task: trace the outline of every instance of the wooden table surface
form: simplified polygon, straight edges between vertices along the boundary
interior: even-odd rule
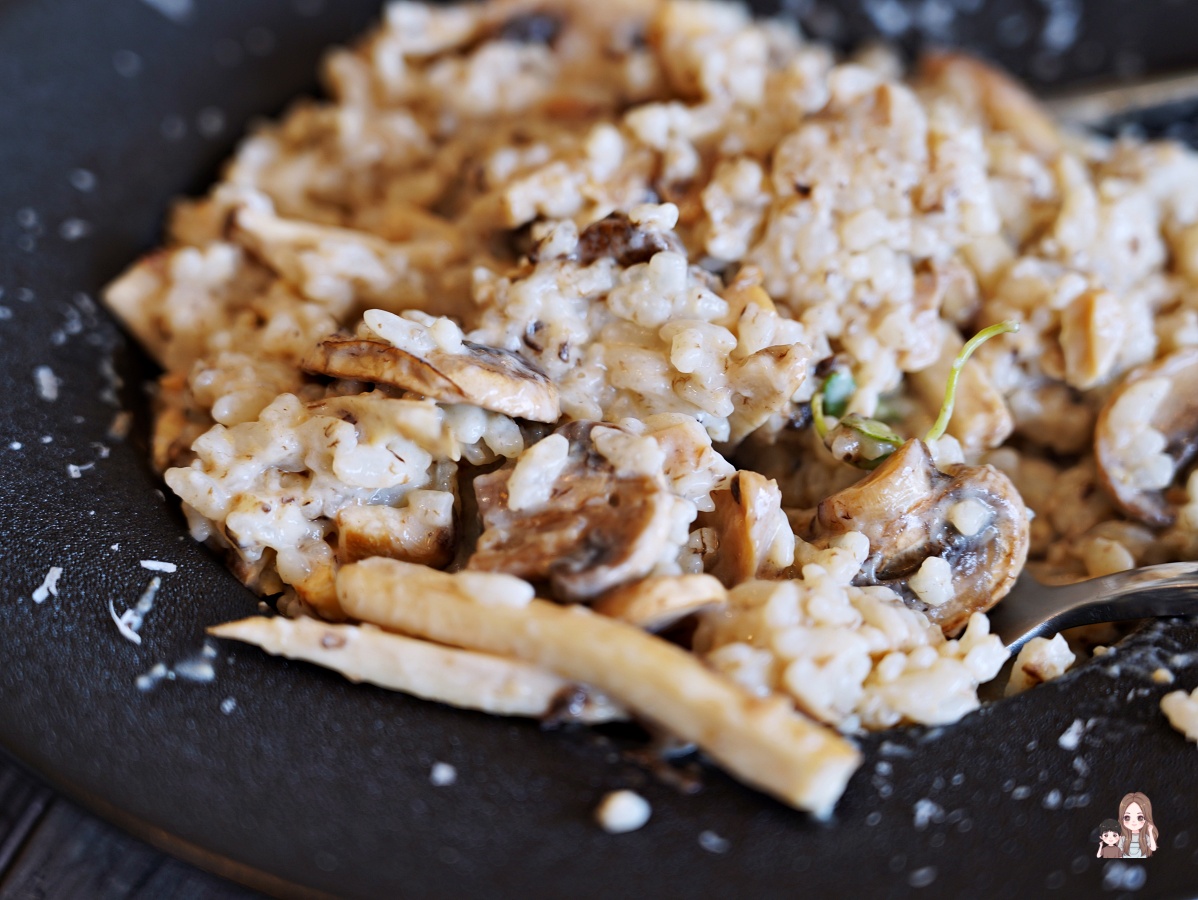
[[[87,812],[49,788],[0,755],[0,897],[4,900],[126,900],[202,900],[244,900],[261,895],[166,855]]]

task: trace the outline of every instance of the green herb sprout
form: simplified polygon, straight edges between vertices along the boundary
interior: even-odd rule
[[[872,443],[872,449],[881,450],[880,454],[867,458],[859,454],[844,460],[862,469],[874,469],[898,449],[906,441],[884,422],[854,413],[843,414],[857,386],[851,374],[835,370],[825,380],[811,400],[812,420],[817,434],[830,450],[838,434],[850,433],[860,446],[864,441]],[[953,412],[960,373],[966,361],[979,346],[997,335],[1018,332],[1019,324],[1013,321],[1005,321],[984,329],[968,341],[955,358],[950,371],[943,403],[935,422],[924,438],[925,443],[937,440],[945,433]],[[839,419],[834,428],[829,429],[828,416]]]

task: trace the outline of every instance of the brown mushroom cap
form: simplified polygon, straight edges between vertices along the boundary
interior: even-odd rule
[[[656,253],[670,251],[686,255],[685,247],[673,232],[648,231],[635,226],[626,214],[617,211],[587,226],[580,235],[575,255],[581,265],[589,265],[599,259],[609,257],[624,267],[649,261]]]
[[[1135,442],[1126,439],[1142,433],[1144,424],[1165,436],[1164,452],[1172,459],[1173,478],[1193,459],[1198,449],[1198,348],[1187,348],[1175,352],[1160,360],[1133,370],[1110,396],[1101,410],[1096,424],[1094,450],[1102,484],[1119,509],[1128,516],[1153,527],[1167,527],[1176,520],[1177,510],[1164,489],[1148,489],[1138,484],[1134,474],[1146,464],[1142,452]],[[1151,379],[1165,379],[1169,385],[1167,393],[1145,421],[1131,422],[1121,421],[1125,409],[1119,404],[1137,386]]]
[[[468,564],[469,569],[503,572],[534,581],[548,580],[555,596],[570,601],[589,600],[617,586],[649,574],[669,545],[675,498],[660,482],[646,475],[621,475],[595,449],[590,436],[598,422],[572,422],[556,431],[570,441],[566,465],[554,481],[547,501],[531,509],[512,510],[508,504],[508,486],[515,464],[475,478],[474,489],[484,528]]]
[[[354,338],[330,338],[320,343],[301,363],[305,370],[335,377],[387,384],[450,403],[471,403],[487,410],[539,422],[556,422],[560,415],[558,390],[546,374],[516,353],[470,342],[462,342],[463,353],[450,353],[435,348],[422,358],[383,341]]]
[[[959,633],[973,612],[987,610],[1010,591],[1026,560],[1029,542],[1029,520],[1020,496],[1008,478],[992,466],[952,465],[942,472],[934,464],[926,443],[911,439],[866,478],[822,501],[805,524],[807,540],[821,540],[857,530],[870,540],[870,554],[855,582],[859,585],[885,585],[896,591],[908,606],[923,612],[949,636]],[[953,598],[934,607],[920,600],[907,584],[928,557],[943,557],[951,565]],[[950,512],[955,503],[972,499],[984,505],[990,517],[974,535],[965,535],[950,523]]]

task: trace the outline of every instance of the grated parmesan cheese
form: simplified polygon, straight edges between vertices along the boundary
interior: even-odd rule
[[[156,576],[151,579],[143,593],[134,607],[127,609],[118,616],[113,601],[109,599],[109,611],[121,634],[135,644],[140,645],[142,641],[139,630],[143,623],[145,617],[152,608],[156,594],[161,584],[160,578]]]
[[[177,662],[170,677],[176,677],[195,682],[207,683],[215,680],[216,674],[211,661],[216,657],[217,651],[214,645],[206,641],[199,655]]]
[[[39,396],[46,401],[56,401],[58,394],[60,381],[49,366],[43,365],[35,368],[33,373]]]
[[[708,852],[718,854],[722,854],[728,851],[731,845],[727,839],[710,830],[705,830],[699,834],[698,842],[701,848]]]
[[[173,573],[177,571],[177,565],[173,563],[147,559],[140,560],[141,567],[148,570],[166,573]]]
[[[450,786],[456,782],[457,775],[456,768],[450,764],[438,761],[432,767],[430,774],[430,782],[434,787]]]
[[[596,818],[601,827],[610,834],[627,833],[643,827],[651,816],[651,806],[641,795],[629,790],[619,790],[607,793],[596,810]]]
[[[57,585],[59,578],[63,571],[61,567],[53,566],[49,569],[41,585],[33,592],[32,597],[35,603],[41,604],[50,596],[58,597]]]

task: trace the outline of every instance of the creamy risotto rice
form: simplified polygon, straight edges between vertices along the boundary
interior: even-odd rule
[[[164,244],[107,288],[107,302],[163,367],[156,400],[153,462],[182,503],[194,536],[220,550],[247,586],[277,599],[282,618],[223,626],[223,633],[405,691],[494,712],[594,721],[638,715],[698,743],[742,778],[804,809],[829,810],[858,759],[845,734],[907,723],[948,724],[978,706],[977,685],[995,677],[1008,655],[985,618],[1026,564],[1045,580],[1073,580],[1198,554],[1198,478],[1188,475],[1198,408],[1198,159],[1179,145],[1103,140],[1060,130],[1018,85],[970,58],[943,54],[907,73],[884,51],[843,59],[784,24],[723,3],[496,0],[475,6],[392,2],[375,32],[324,61],[328,100],[301,102],[245,139],[208,196],[176,205]],[[1019,328],[984,344],[961,371],[947,434],[928,434],[965,340],[1000,321]],[[1074,658],[1060,640],[1027,645],[1012,689],[1059,675]],[[587,667],[587,633],[612,641],[607,669]],[[772,748],[765,710],[794,730],[792,746]],[[689,710],[684,683],[710,689],[711,708]],[[357,594],[366,584],[390,598],[380,610]],[[624,676],[645,662],[648,696]],[[716,734],[743,727],[745,750]]]

